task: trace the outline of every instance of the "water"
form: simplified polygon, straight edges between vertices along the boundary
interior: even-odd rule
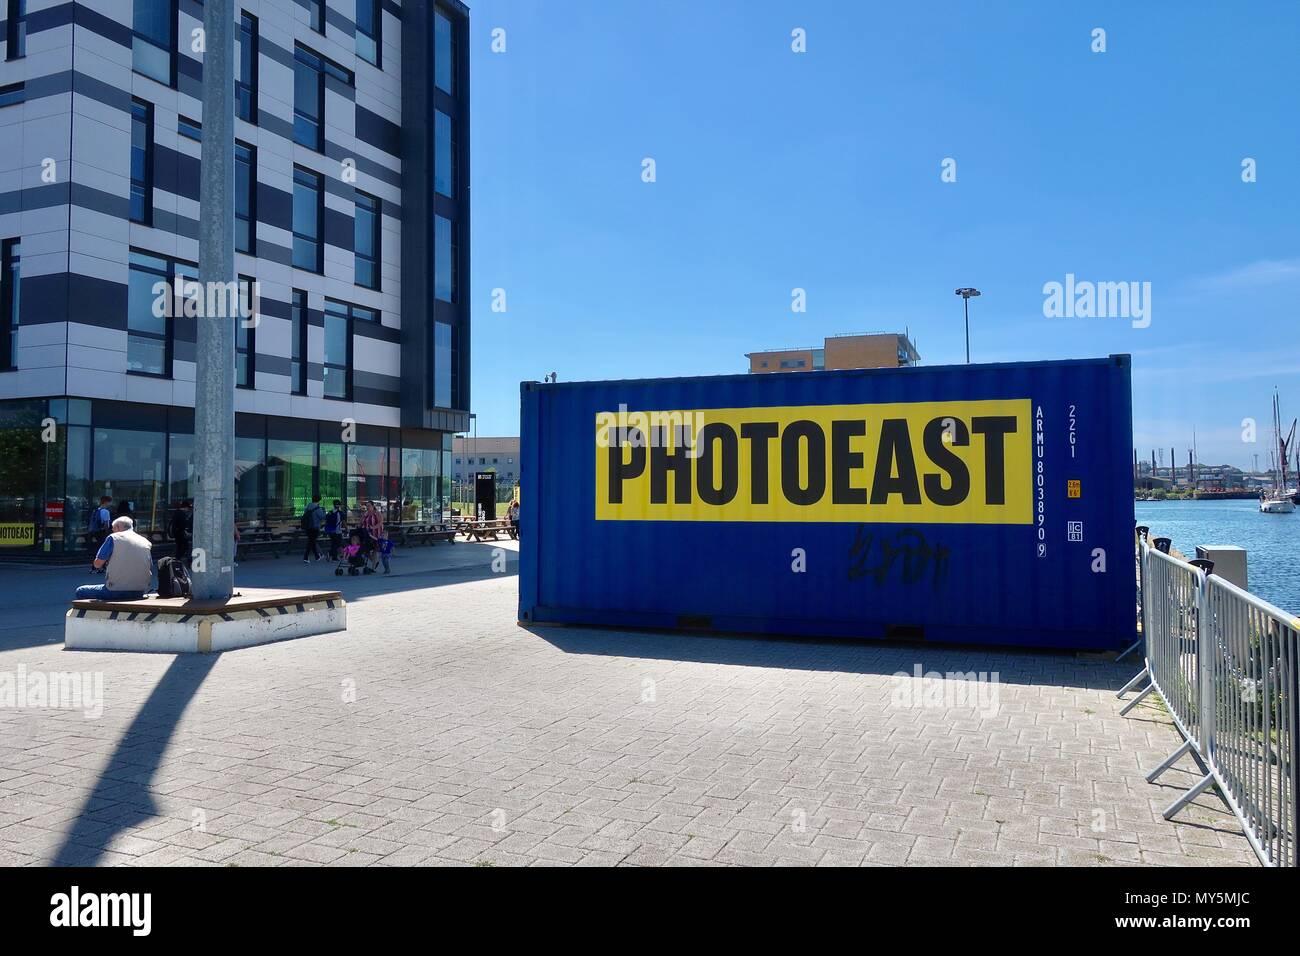
[[[1300,613],[1300,511],[1287,515],[1259,514],[1257,500],[1184,501],[1135,502],[1136,524],[1150,526],[1152,537],[1164,536],[1172,539],[1173,547],[1188,557],[1195,557],[1196,544],[1236,545],[1247,549],[1249,591],[1290,613]]]

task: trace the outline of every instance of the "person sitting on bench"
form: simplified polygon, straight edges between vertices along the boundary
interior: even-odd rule
[[[133,531],[133,519],[123,516],[112,521],[112,532],[103,542],[93,562],[95,570],[106,569],[106,582],[101,585],[84,585],[77,588],[75,594],[76,599],[115,601],[140,600],[151,586],[154,572],[151,541]]]

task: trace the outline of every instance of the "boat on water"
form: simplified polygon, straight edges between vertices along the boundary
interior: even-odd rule
[[[1273,401],[1273,426],[1275,441],[1275,448],[1271,456],[1274,464],[1273,473],[1273,486],[1261,494],[1259,509],[1262,514],[1289,514],[1295,512],[1297,492],[1288,488],[1287,467],[1289,449],[1293,445],[1297,421],[1293,419],[1289,434],[1282,438],[1281,427],[1280,402],[1276,389]]]

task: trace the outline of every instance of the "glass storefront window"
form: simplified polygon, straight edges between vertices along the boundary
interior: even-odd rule
[[[77,550],[88,546],[82,538],[88,533],[91,508],[92,481],[91,474],[91,428],[72,424],[66,430],[66,472],[63,514],[63,545],[65,550]]]
[[[37,513],[44,494],[42,472],[45,454],[42,448],[41,422],[45,408],[45,402],[22,402],[0,406],[0,553],[15,548],[30,548],[35,545],[41,520]]]
[[[235,519],[241,531],[264,527],[262,484],[265,467],[265,441],[261,438],[236,437],[235,442],[235,474],[236,490]]]
[[[367,500],[373,500],[380,512],[385,514],[386,501],[384,493],[384,482],[387,453],[386,446],[349,445],[347,502],[349,509],[355,509],[354,514],[359,515]]]
[[[94,472],[91,498],[96,500],[101,493],[113,497],[111,508],[113,517],[128,515],[134,519],[136,532],[147,535],[165,530],[168,514],[165,492],[165,433],[127,429],[95,428],[94,433]]]
[[[336,498],[347,505],[345,494],[345,455],[344,446],[340,443],[320,443],[319,448],[319,465],[318,490],[322,497],[322,504],[328,512],[332,507]]]
[[[179,507],[181,502],[194,497],[195,456],[193,435],[172,433],[170,437],[168,460],[168,480],[167,495],[170,509],[174,510]]]
[[[401,452],[401,481],[400,510],[401,520],[408,522],[427,522],[435,520],[441,507],[438,497],[438,460],[440,453],[434,450],[404,448]]]
[[[267,472],[267,521],[270,528],[293,527],[311,500],[313,493],[313,475],[316,463],[316,447],[314,442],[270,439],[268,443]]]

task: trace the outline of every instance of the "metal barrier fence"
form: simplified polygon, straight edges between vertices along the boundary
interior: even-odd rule
[[[1150,783],[1188,754],[1202,771],[1198,782],[1163,812],[1168,820],[1208,788],[1215,787],[1239,821],[1258,858],[1266,866],[1297,866],[1297,748],[1300,744],[1300,620],[1212,574],[1212,563],[1188,563],[1149,545],[1143,535],[1138,547],[1145,669],[1118,694],[1122,695],[1145,678],[1149,684],[1120,713],[1126,713],[1151,692],[1160,695],[1185,742],[1146,777]]]

